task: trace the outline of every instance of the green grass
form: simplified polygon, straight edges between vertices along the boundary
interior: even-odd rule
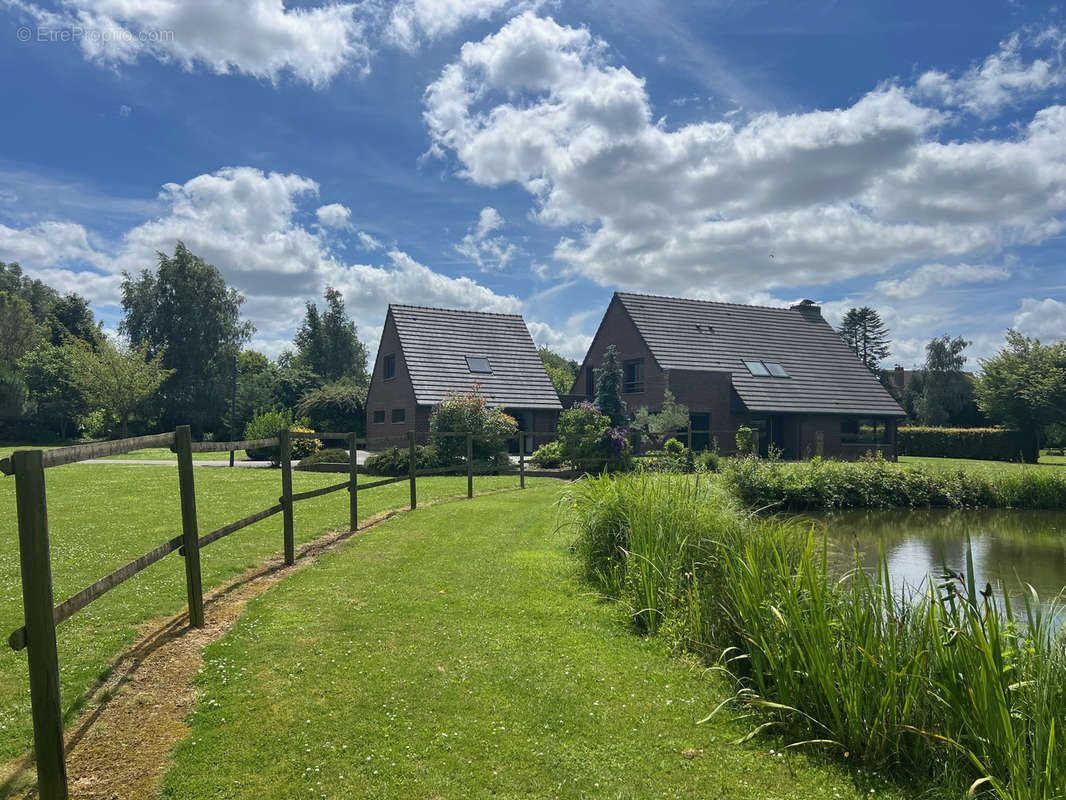
[[[661,640],[635,638],[620,624],[618,607],[600,602],[581,584],[553,505],[562,490],[555,482],[533,486],[529,490],[434,507],[399,516],[365,533],[254,599],[232,631],[206,649],[191,735],[177,749],[162,792],[165,798],[328,798],[591,797],[853,798],[885,795],[881,782],[855,784],[843,770],[775,754],[773,741],[749,747],[730,744],[743,730],[726,721],[695,725],[723,697],[724,684],[697,667],[671,655]],[[689,748],[701,752],[690,761],[683,754]]]
[[[1036,468],[1054,470],[1062,470],[1066,465],[1066,457],[1042,455],[1038,464],[1023,464],[1019,462],[989,461],[984,460],[953,458],[941,458],[917,456],[900,456],[898,460],[901,464],[943,469],[962,469],[988,472],[1013,471]]]
[[[147,448],[119,455],[107,457],[107,460],[134,460],[138,459],[151,460],[172,460],[176,462],[176,455],[167,448]],[[46,450],[65,445],[48,445],[20,444],[0,446],[0,458],[6,457],[16,450],[23,449],[42,449]],[[228,461],[228,451],[223,452],[203,453],[192,453],[194,461]],[[246,459],[246,454],[243,450],[236,452],[235,457],[239,459]]]
[[[70,465],[46,471],[55,594],[57,602],[181,532],[176,471],[165,467]],[[58,628],[58,640],[64,710],[68,719],[80,708],[85,691],[93,686],[117,653],[136,638],[138,624],[148,618],[180,612],[185,606],[184,561],[174,553],[97,600]],[[5,645],[8,633],[23,624],[13,477],[0,478],[0,606],[0,761],[27,751],[32,740],[25,651],[14,653]],[[199,522],[201,534],[275,503],[281,491],[279,470],[206,469],[195,472]],[[202,552],[204,588],[213,587],[257,564],[283,547],[280,514],[211,545]],[[297,542],[305,542],[333,528],[348,524],[348,494],[342,491],[296,504],[295,533]],[[360,492],[360,518],[408,504],[408,484],[400,483]],[[466,493],[465,477],[419,478],[419,497],[425,500]],[[293,474],[295,492],[337,483],[343,476],[298,472]],[[517,485],[515,476],[476,478],[477,490]]]

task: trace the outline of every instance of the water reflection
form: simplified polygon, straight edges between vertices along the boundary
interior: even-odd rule
[[[921,589],[929,573],[939,576],[944,565],[961,572],[966,568],[966,534],[972,541],[976,582],[981,586],[987,581],[998,588],[1001,579],[1012,593],[1020,593],[1026,582],[1036,588],[1042,600],[1049,601],[1061,593],[1066,585],[1066,511],[956,510],[937,509],[857,511],[801,515],[828,531],[833,560],[842,572],[854,565],[854,552],[858,552],[862,565],[870,570],[876,567],[879,547],[884,550],[895,586]]]

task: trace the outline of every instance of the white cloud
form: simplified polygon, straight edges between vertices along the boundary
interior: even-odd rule
[[[505,268],[518,252],[518,248],[503,236],[490,235],[505,224],[505,220],[494,207],[486,207],[481,210],[477,224],[455,246],[455,250],[465,258],[483,269]]]
[[[1024,37],[1016,32],[1002,42],[997,52],[988,56],[980,65],[975,65],[956,78],[937,70],[929,71],[920,76],[914,88],[918,94],[938,101],[948,106],[956,106],[982,117],[991,116],[1003,107],[1066,84],[1066,74],[1062,57],[1066,36],[1057,28],[1049,28],[1034,36]],[[1041,48],[1046,47],[1051,51],[1048,58],[1036,58],[1026,63],[1023,58],[1023,49],[1027,46]]]
[[[592,342],[592,336],[584,332],[588,324],[593,318],[602,312],[598,310],[580,312],[569,317],[561,331],[546,323],[534,320],[527,320],[527,326],[534,341],[538,347],[545,347],[568,358],[579,360],[583,358]]]
[[[875,290],[890,298],[900,300],[917,298],[925,295],[935,288],[950,287],[971,283],[983,283],[1007,280],[1009,273],[1005,268],[995,266],[960,264],[956,265],[934,264],[926,264],[913,271],[904,278],[877,282]]]
[[[175,63],[190,71],[200,65],[217,74],[239,73],[275,82],[286,74],[316,87],[324,86],[345,69],[368,72],[371,49],[366,40],[367,21],[363,5],[352,3],[331,3],[313,8],[286,8],[281,0],[181,0],[62,0],[58,11],[49,11],[31,3],[15,0],[11,3],[33,17],[39,26],[66,31],[81,30],[80,45],[85,59],[107,66],[132,65],[144,56]]]
[[[413,52],[425,40],[435,40],[454,32],[469,21],[478,20],[487,20],[499,12],[520,5],[512,0],[401,0],[393,6],[385,32],[386,40],[403,49]]]
[[[359,231],[357,235],[363,249],[370,251],[381,249],[385,246],[382,243],[370,234],[362,231]]]
[[[129,105],[121,104],[119,110],[120,116],[124,117],[128,117],[132,114],[132,109]]]
[[[166,184],[159,197],[165,211],[156,218],[129,229],[111,252],[92,247],[90,235],[82,226],[54,221],[21,229],[0,226],[0,260],[20,260],[28,273],[41,278],[61,291],[78,291],[96,304],[116,304],[122,270],[135,274],[156,264],[157,252],[172,252],[177,240],[183,240],[191,251],[218,267],[224,278],[247,297],[243,313],[257,328],[256,344],[276,353],[278,342],[289,341],[302,316],[304,301],[320,298],[326,286],[338,287],[364,338],[380,328],[389,301],[514,313],[522,310],[519,298],[498,294],[471,279],[438,273],[396,248],[389,250],[384,264],[347,263],[332,250],[330,238],[316,225],[306,227],[298,221],[318,197],[319,187],[312,179],[293,174],[265,173],[249,167],[229,167],[179,183]],[[95,265],[97,269],[84,269],[84,263]]]
[[[1042,108],[1016,138],[943,143],[936,139],[950,112],[918,101],[918,92],[893,84],[880,85],[848,107],[789,114],[766,112],[743,119],[724,118],[670,128],[654,117],[643,79],[608,61],[608,45],[585,30],[524,13],[481,41],[468,43],[425,92],[424,118],[432,139],[432,154],[456,158],[461,176],[482,187],[518,183],[531,195],[536,221],[569,229],[558,240],[554,255],[573,272],[603,284],[663,293],[735,292],[812,285],[882,273],[895,266],[998,252],[1013,242],[1037,242],[1066,229],[1066,106]]]
[[[1066,303],[1052,298],[1037,300],[1033,298],[1024,298],[1021,303],[1021,307],[1014,317],[1013,326],[1024,334],[1048,342],[1066,340]]]
[[[339,203],[332,203],[318,208],[315,213],[320,224],[326,227],[343,229],[348,227],[351,214],[351,210]]]

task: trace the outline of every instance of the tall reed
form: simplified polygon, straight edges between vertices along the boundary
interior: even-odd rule
[[[586,479],[568,500],[587,576],[604,592],[628,605],[639,630],[665,634],[724,668],[736,685],[732,703],[758,712],[763,722],[800,743],[825,749],[864,764],[936,784],[948,792],[971,792],[1013,800],[1045,800],[1066,796],[1066,749],[1062,741],[1066,715],[1066,638],[1055,630],[1056,608],[1049,612],[1031,590],[1016,616],[1005,591],[998,605],[990,585],[981,590],[972,584],[972,563],[958,573],[948,571],[926,591],[903,596],[891,583],[883,556],[873,576],[858,567],[842,577],[830,573],[826,541],[797,523],[746,516],[720,488],[688,477],[636,475]]]

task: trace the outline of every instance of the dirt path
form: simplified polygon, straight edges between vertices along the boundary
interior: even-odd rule
[[[157,782],[169,765],[171,749],[189,733],[185,720],[196,700],[195,678],[203,663],[202,648],[224,635],[237,620],[249,600],[261,594],[278,581],[357,534],[341,528],[302,546],[293,566],[285,566],[281,556],[274,557],[205,596],[205,628],[189,628],[187,614],[147,621],[142,627],[140,639],[114,662],[110,678],[96,687],[85,703],[87,708],[66,731],[67,769],[71,797],[80,800],[107,800],[154,797]],[[36,774],[31,756],[0,765],[0,797],[35,798]],[[359,534],[407,509],[382,512],[360,524]],[[455,497],[420,504],[420,508],[467,498]],[[518,490],[509,488],[476,493],[481,495]]]

